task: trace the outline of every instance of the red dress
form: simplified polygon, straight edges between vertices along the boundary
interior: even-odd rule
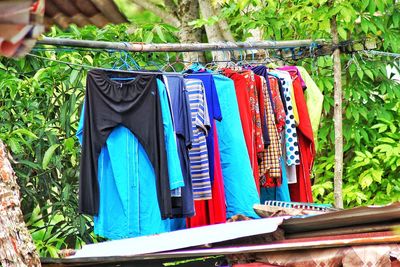
[[[284,70],[289,71],[293,81],[294,92],[299,118],[299,124],[297,127],[300,157],[300,165],[297,165],[296,169],[297,177],[297,183],[293,184],[289,184],[291,200],[298,202],[313,202],[310,177],[315,155],[315,147],[312,128],[305,99],[304,97],[303,88],[300,75],[296,67],[294,67],[289,70],[287,68]]]
[[[220,159],[220,155],[218,143],[217,129],[214,121],[214,127],[212,127],[214,131],[214,178],[212,188],[212,199],[208,200],[204,200],[194,201],[195,211],[195,216],[187,219],[187,227],[190,228],[214,224],[222,223],[226,222],[226,213],[225,196],[223,179]]]
[[[246,71],[239,73],[229,69],[224,69],[224,75],[230,78],[234,81],[235,89],[244,136],[253,173],[254,178],[258,191],[260,190],[259,173],[259,169],[257,156],[258,152],[261,152],[265,150],[264,146],[264,142],[262,134],[262,129],[259,105],[255,77],[253,71]]]

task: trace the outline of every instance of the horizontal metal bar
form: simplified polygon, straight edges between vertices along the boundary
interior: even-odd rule
[[[238,50],[251,49],[274,49],[298,47],[310,46],[314,44],[322,45],[327,44],[323,39],[313,40],[300,40],[278,41],[268,41],[246,42],[231,42],[209,43],[173,43],[153,44],[126,42],[111,42],[103,41],[81,40],[62,38],[55,38],[45,37],[42,39],[37,41],[37,44],[41,44],[59,46],[63,46],[93,48],[104,49],[121,50],[135,52],[185,52],[208,51]]]

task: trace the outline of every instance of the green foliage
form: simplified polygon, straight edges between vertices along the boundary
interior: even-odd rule
[[[56,256],[56,250],[67,247],[78,247],[85,243],[98,241],[99,237],[93,235],[92,219],[77,214],[78,169],[80,152],[78,141],[74,136],[77,129],[80,108],[84,95],[86,70],[79,67],[65,65],[28,56],[20,60],[0,59],[0,137],[10,148],[15,160],[14,167],[20,180],[23,211],[37,246],[43,256]],[[344,116],[343,125],[345,161],[344,172],[344,199],[347,207],[369,204],[383,204],[400,199],[400,180],[397,175],[400,164],[400,85],[387,77],[386,65],[395,66],[389,58],[355,55],[342,55],[344,100]],[[379,49],[399,53],[400,18],[399,5],[390,0],[335,1],[333,6],[329,7],[326,0],[285,1],[263,0],[227,1],[218,17],[194,21],[192,25],[198,27],[215,22],[222,18],[227,20],[237,40],[243,40],[251,34],[248,30],[258,28],[263,31],[264,39],[282,40],[316,38],[330,39],[330,18],[335,14],[338,19],[338,29],[341,40],[374,37],[384,41]],[[314,177],[313,194],[318,202],[333,203],[334,140],[333,125],[333,87],[332,62],[329,56],[289,63],[300,64],[307,68],[324,94],[323,115],[319,130],[317,156],[313,173]],[[82,29],[72,26],[66,32],[54,27],[46,36],[109,41],[142,42],[178,42],[177,29],[163,23],[146,11],[137,16],[130,16],[137,26],[119,25],[99,29],[89,26]],[[112,67],[121,57],[120,53],[68,49],[55,51],[44,49],[32,53],[51,59],[56,59],[68,62],[103,67]],[[149,68],[159,68],[158,64],[177,56],[173,53],[165,54],[160,53],[144,54],[131,54],[140,65]],[[119,4],[126,4],[127,0],[118,0]],[[138,14],[131,10],[125,10],[131,14]]]

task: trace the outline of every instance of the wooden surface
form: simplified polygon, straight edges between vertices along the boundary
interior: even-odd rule
[[[23,220],[23,216],[20,207],[19,187],[17,183],[17,179],[9,161],[9,156],[2,141],[0,139],[0,263],[3,267],[26,266],[41,266],[39,257],[35,250],[36,249],[29,232]]]

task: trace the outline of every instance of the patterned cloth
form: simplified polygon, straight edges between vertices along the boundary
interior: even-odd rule
[[[257,152],[263,151],[264,147],[262,133],[262,128],[256,87],[254,75],[252,71],[245,71],[241,73],[236,72],[230,69],[224,69],[224,75],[230,78],[234,81],[238,105],[240,113],[240,118],[248,152],[253,172],[253,176],[256,183],[256,187],[259,188],[259,169]]]
[[[298,141],[300,156],[300,165],[296,165],[297,177],[297,183],[288,185],[290,186],[290,192],[292,201],[301,202],[312,202],[313,200],[310,177],[315,155],[315,150],[313,134],[310,118],[304,95],[304,91],[305,87],[303,85],[302,80],[297,68],[288,66],[284,69],[290,73],[293,83],[293,85],[300,122],[297,128]]]
[[[211,185],[209,169],[208,152],[206,140],[206,137],[211,126],[210,123],[206,101],[205,89],[202,81],[195,79],[185,79],[186,88],[188,92],[190,109],[191,109],[192,122],[193,136],[192,147],[189,151],[189,155],[192,179],[193,195],[194,200],[211,199],[212,196],[211,191]]]
[[[261,86],[264,97],[266,110],[266,114],[268,133],[270,140],[270,144],[265,151],[259,153],[260,162],[259,166],[260,182],[261,186],[266,187],[273,187],[281,185],[281,170],[280,166],[281,148],[281,143],[280,139],[275,122],[275,117],[268,91],[267,82],[265,78],[259,75],[260,79],[258,84],[257,82],[257,86]]]
[[[245,78],[247,82],[247,88],[249,96],[249,100],[251,113],[251,118],[254,126],[253,128],[254,144],[256,148],[256,152],[262,152],[264,149],[264,142],[262,132],[262,126],[261,122],[260,109],[258,101],[258,93],[256,89],[256,85],[255,76],[252,71],[248,71],[241,73]]]
[[[278,75],[284,90],[284,96],[286,100],[287,110],[285,124],[286,162],[288,166],[299,165],[300,163],[299,151],[297,134],[296,125],[293,112],[293,108],[290,90],[290,85],[292,88],[292,82],[291,77],[289,73],[284,71],[272,71],[272,73]]]
[[[278,132],[279,133],[280,133],[284,130],[285,126],[285,119],[286,117],[285,110],[279,91],[279,85],[278,83],[279,81],[277,77],[271,76],[269,74],[269,80],[271,96],[272,96],[273,106],[276,121],[276,125]]]

